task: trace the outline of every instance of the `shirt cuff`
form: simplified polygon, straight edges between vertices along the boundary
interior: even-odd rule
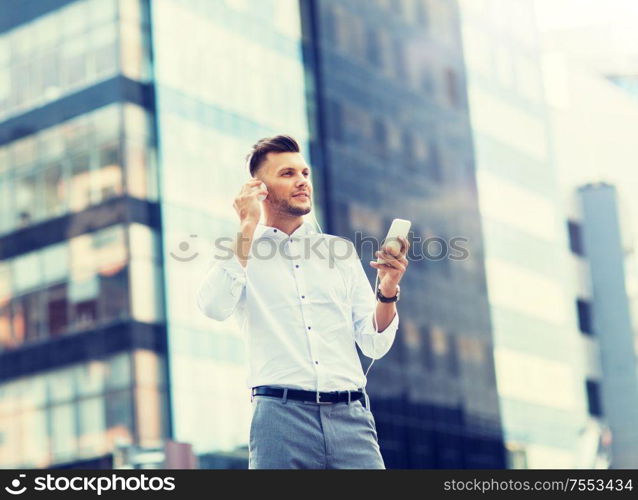
[[[374,322],[373,318],[376,311],[374,311],[370,320],[371,325],[370,330],[378,335],[396,332],[398,328],[399,320],[398,310],[391,321],[385,329],[381,331],[377,331],[374,326]]]

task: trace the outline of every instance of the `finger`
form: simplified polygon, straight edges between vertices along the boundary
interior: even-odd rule
[[[394,254],[395,256],[400,257],[406,254],[409,247],[409,243],[407,241],[404,237],[399,236],[398,239],[400,243],[400,249],[396,252]]]
[[[258,179],[254,179],[252,180],[247,182],[244,186],[244,188],[251,189],[255,187],[259,187],[262,183],[262,181]]]
[[[390,255],[391,255],[394,257],[398,257],[400,254],[400,250],[394,250],[396,249],[389,245],[387,245],[382,248],[383,252],[384,251]]]
[[[378,262],[374,261],[370,261],[370,266],[378,270],[388,270],[392,269],[392,268],[384,264],[379,264]]]
[[[403,266],[395,267],[385,264],[380,264],[375,261],[370,261],[370,265],[375,268],[379,270],[383,270],[387,272],[392,273],[401,272],[401,273],[405,272],[405,268]]]
[[[257,185],[249,187],[250,191],[250,193],[254,195],[265,194],[267,195],[268,193],[267,189],[265,187],[261,182]]]
[[[384,263],[391,268],[395,269],[399,269],[404,266],[396,259],[389,258],[383,254],[381,254],[377,256],[380,257],[385,261]],[[376,253],[379,254],[379,252]]]
[[[410,247],[410,244],[406,237],[400,237],[399,238],[402,243],[402,253],[406,254]]]
[[[382,257],[381,258],[386,261],[391,262],[397,261],[397,256],[388,253],[384,250],[382,251],[378,251],[374,254],[378,257]]]

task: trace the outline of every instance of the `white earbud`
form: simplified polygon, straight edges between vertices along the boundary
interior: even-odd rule
[[[258,197],[259,201],[264,201],[266,199],[267,195],[268,194],[259,194]],[[267,189],[266,185],[262,181],[261,185],[262,184],[263,189]]]

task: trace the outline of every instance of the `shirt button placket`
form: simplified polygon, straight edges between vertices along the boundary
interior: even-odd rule
[[[317,354],[313,348],[313,338],[309,336],[310,354],[311,354],[316,373],[317,379],[317,386],[319,386],[319,381],[320,375],[318,369],[320,363],[315,354]],[[308,317],[307,310],[306,295],[303,291],[300,295],[302,301],[301,306],[304,313],[304,318],[307,322]],[[296,280],[299,285],[303,284],[304,280],[300,279],[301,273],[301,268],[299,264],[294,264],[294,269],[297,273],[296,274]],[[309,335],[312,331],[312,326],[307,324],[306,325],[306,331]]]

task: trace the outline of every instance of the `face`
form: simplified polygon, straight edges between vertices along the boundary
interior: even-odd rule
[[[261,180],[266,184],[268,191],[267,203],[276,210],[289,215],[298,216],[307,214],[311,211],[312,195],[312,185],[310,181],[310,169],[301,154],[288,152],[276,153],[271,152],[267,155],[265,160],[257,171],[255,177]]]

